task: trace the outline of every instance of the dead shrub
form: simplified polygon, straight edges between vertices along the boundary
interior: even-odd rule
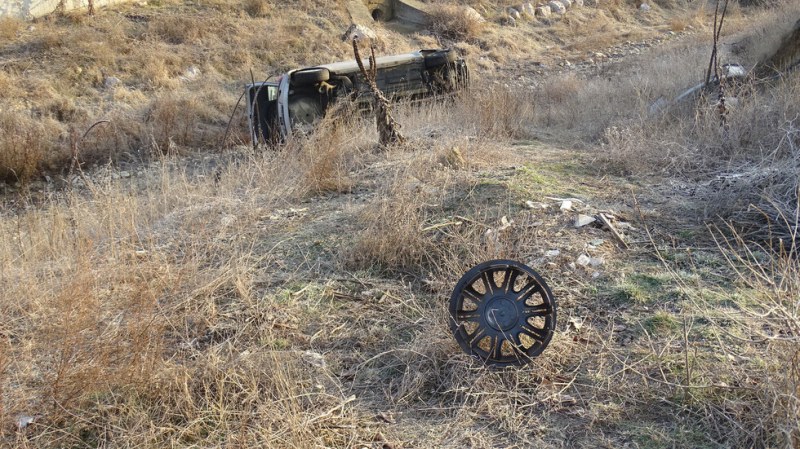
[[[18,181],[23,182],[27,181],[39,173],[44,164],[54,162],[58,155],[55,150],[55,146],[51,140],[55,128],[46,126],[47,121],[36,120],[9,111],[0,114],[0,156],[0,179],[10,182]]]
[[[270,11],[270,6],[266,0],[244,0],[243,5],[243,9],[252,17],[257,18],[262,17],[266,17]]]
[[[458,41],[468,41],[476,39],[480,34],[484,28],[485,24],[482,18],[471,13],[470,10],[460,6],[440,5],[436,5],[430,13],[429,27],[433,33],[437,34],[443,38]]]
[[[359,219],[367,227],[359,234],[355,243],[351,248],[344,252],[348,265],[360,268],[368,268],[376,265],[385,269],[396,270],[427,265],[434,252],[434,243],[423,230],[427,215],[425,205],[430,201],[433,193],[425,188],[422,183],[403,172],[390,181],[379,195],[377,202],[364,210]]]
[[[287,152],[297,151],[303,190],[302,195],[349,191],[354,184],[349,172],[359,164],[359,155],[369,148],[364,131],[366,124],[355,116],[354,111],[345,105],[327,110],[327,116],[317,123],[313,132],[305,137],[298,137],[291,147],[287,148]]]
[[[720,315],[719,305],[709,301],[710,296],[687,291],[706,310],[714,325],[726,328],[714,349],[717,354],[725,354],[724,361],[704,366],[708,372],[696,373],[709,379],[729,378],[735,380],[731,388],[711,397],[718,405],[707,407],[714,417],[722,422],[735,421],[738,435],[733,436],[733,440],[757,447],[796,447],[800,441],[800,339],[800,309],[796,300],[800,295],[800,266],[798,262],[797,215],[788,218],[793,222],[793,238],[785,242],[765,246],[747,241],[732,225],[723,230],[714,228],[713,233],[719,249],[732,272],[730,277],[737,287],[736,308]],[[739,331],[749,337],[730,339]],[[728,291],[718,291],[719,297],[728,297]],[[746,407],[736,406],[746,402]]]
[[[531,132],[530,126],[536,113],[538,102],[532,92],[521,89],[512,89],[500,87],[485,89],[472,89],[469,93],[458,99],[454,108],[454,117],[473,126],[480,137],[509,138],[520,138],[529,136]]]
[[[217,144],[220,140],[221,127],[207,127],[208,124],[221,119],[221,115],[201,97],[196,94],[171,92],[162,95],[153,101],[145,115],[146,131],[148,135],[143,138],[144,142],[152,142],[160,151],[165,153],[176,149],[176,145],[183,147],[204,148]]]
[[[206,27],[210,24],[203,24],[202,18],[179,15],[164,15],[158,17],[149,23],[150,30],[156,35],[166,42],[173,44],[193,44],[206,35]]]
[[[10,17],[2,17],[0,20],[0,43],[13,40],[16,36],[17,32],[22,28],[22,22],[18,19]]]

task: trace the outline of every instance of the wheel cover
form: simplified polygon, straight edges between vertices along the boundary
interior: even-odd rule
[[[449,306],[451,330],[460,346],[466,353],[477,357],[487,364],[497,366],[524,365],[543,351],[551,340],[556,322],[556,302],[551,291],[539,274],[526,265],[510,260],[493,260],[477,265],[462,276],[452,293]]]

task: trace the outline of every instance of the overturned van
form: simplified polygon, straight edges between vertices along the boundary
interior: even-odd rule
[[[249,123],[253,143],[275,143],[287,140],[295,133],[310,131],[316,121],[323,117],[329,106],[340,100],[355,101],[361,109],[370,109],[372,102],[371,93],[356,61],[352,60],[293,70],[270,81],[247,85]],[[414,100],[450,94],[466,87],[469,81],[468,69],[464,60],[457,57],[454,51],[447,49],[425,50],[404,54],[380,57],[376,61],[377,85],[386,97],[396,101],[407,99]]]

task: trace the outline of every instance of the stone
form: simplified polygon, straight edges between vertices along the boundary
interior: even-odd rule
[[[537,17],[546,18],[550,16],[551,14],[551,9],[549,5],[543,5],[535,8],[535,16]]]
[[[520,20],[521,16],[520,12],[516,9],[512,7],[510,7],[507,12],[508,12],[509,17],[513,18],[516,21]]]
[[[584,0],[572,0],[573,6],[579,7],[583,7],[584,5]]]
[[[572,0],[559,0],[564,6],[566,9],[570,9],[572,5]]]
[[[584,267],[589,265],[591,261],[591,258],[585,254],[581,254],[576,261],[576,264],[580,266],[584,266]]]
[[[553,250],[549,250],[545,252],[545,257],[546,257],[550,258],[559,256],[561,252],[557,249]]]
[[[530,2],[525,2],[521,7],[522,13],[527,16],[531,18],[535,16],[535,9],[532,3]]]
[[[566,12],[566,8],[563,3],[557,0],[550,0],[552,1],[548,2],[548,6],[550,7],[551,13],[559,15],[564,15]]]
[[[574,225],[576,228],[580,228],[595,222],[597,220],[593,217],[588,215],[583,214],[579,214],[576,220]]]
[[[507,16],[503,18],[502,17],[501,22],[502,24],[508,26],[512,27],[516,27],[516,20],[511,16]]]
[[[121,82],[119,78],[111,76],[104,78],[104,87],[108,89],[112,89],[119,85]]]
[[[190,66],[184,73],[182,77],[183,80],[190,81],[198,78],[201,74],[201,72],[199,68],[195,66]]]
[[[469,18],[479,23],[485,23],[486,19],[478,11],[473,8],[469,6],[465,6],[463,9],[465,17]]]
[[[646,12],[651,10],[651,6],[646,3],[642,3],[639,8],[641,11]]]
[[[124,170],[119,172],[119,176],[124,179],[126,178],[130,178],[131,174],[129,173],[131,172],[125,171]]]
[[[345,41],[350,42],[355,39],[364,40],[364,39],[375,40],[377,37],[376,33],[371,29],[367,27],[362,25],[352,24],[346,31],[342,37],[342,40]]]
[[[568,211],[572,209],[572,205],[573,205],[572,201],[568,200],[563,200],[560,206],[560,210],[564,211]]]
[[[325,359],[323,355],[309,350],[310,351],[305,351],[302,355],[303,360],[312,365],[319,368],[326,368],[326,363]]]

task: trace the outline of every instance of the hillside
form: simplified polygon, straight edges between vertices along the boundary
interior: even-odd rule
[[[718,49],[721,63],[738,62],[751,71],[748,79],[721,85],[725,108],[720,116],[718,86],[688,102],[672,102],[707,74],[715,3],[657,0],[647,6],[614,0],[570,8],[564,16],[508,21],[507,2],[467,1],[487,22],[464,24],[456,2],[428,2],[437,19],[425,28],[389,22],[373,24],[380,54],[449,46],[468,59],[474,77],[470,90],[448,101],[394,106],[407,143],[380,148],[373,117],[329,115],[313,132],[278,149],[250,148],[242,107],[233,111],[245,83],[301,66],[350,58],[351,47],[341,37],[352,21],[342,1],[201,0],[192,2],[158,1],[99,9],[93,17],[79,11],[26,22],[0,18],[0,186],[0,317],[0,444],[4,447],[311,447],[364,448],[468,447],[661,448],[796,447],[800,441],[798,202],[799,82],[789,60],[800,8],[790,1],[761,6],[729,5]],[[447,300],[464,271],[496,257],[517,260],[542,273],[558,301],[558,321],[551,345],[530,364],[518,368],[494,369],[463,353],[450,332]],[[624,240],[597,222],[576,227],[576,219],[604,215]]]

